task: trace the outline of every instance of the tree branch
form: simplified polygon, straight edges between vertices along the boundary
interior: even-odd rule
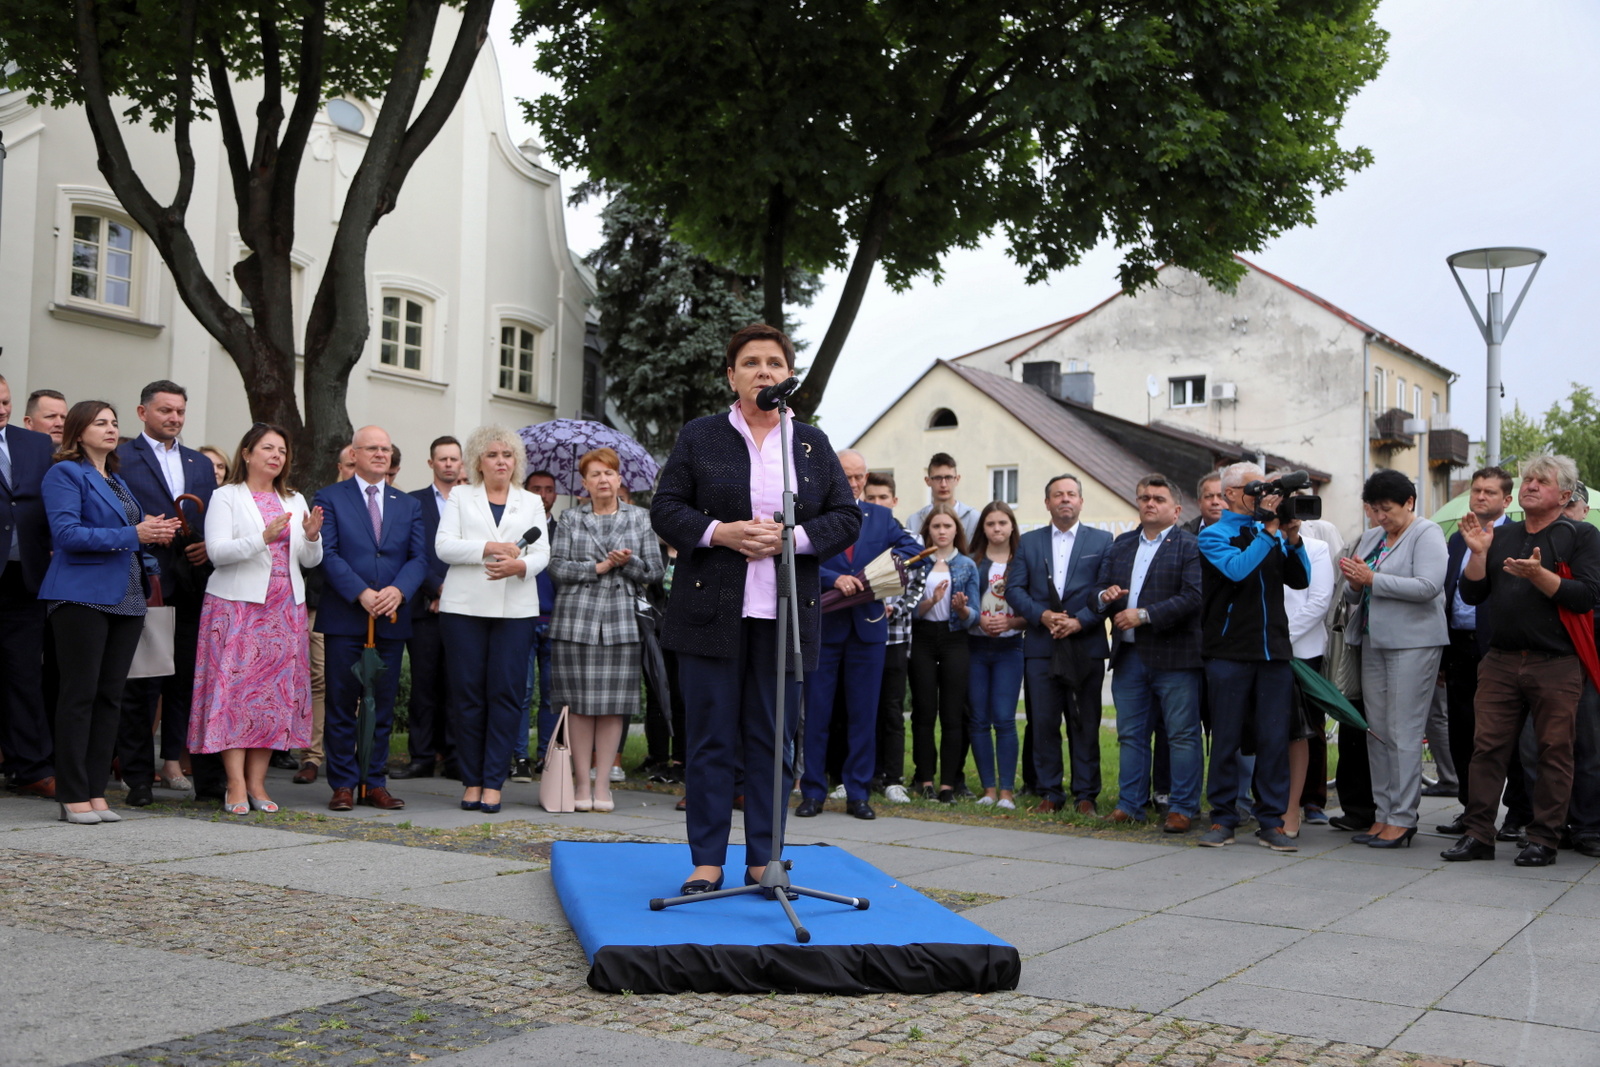
[[[181,226],[192,196],[195,173],[195,161],[191,137],[192,110],[195,84],[196,22],[197,18],[196,0],[182,0],[179,14],[181,39],[186,42],[187,47],[178,64],[176,112],[174,127],[175,150],[179,166],[179,182],[168,214],[171,224]]]
[[[217,115],[227,157],[236,206],[242,217],[247,207],[249,192],[249,164],[244,144],[242,130],[224,55],[219,41],[214,34],[207,34],[204,42],[207,56],[208,75],[217,109]]]
[[[271,194],[273,223],[288,246],[292,245],[294,233],[294,200],[299,173],[310,131],[323,104],[322,87],[326,39],[326,0],[315,0],[301,26],[301,44],[295,100],[281,142]]]
[[[436,82],[433,93],[405,134],[385,191],[383,209],[385,213],[394,208],[400,189],[412,166],[436,136],[456,106],[487,36],[488,24],[494,0],[468,0],[462,15],[462,21],[448,59]]]

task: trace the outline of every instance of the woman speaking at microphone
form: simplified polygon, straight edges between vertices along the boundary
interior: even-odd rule
[[[818,561],[840,553],[857,539],[862,516],[831,444],[821,430],[789,419],[789,450],[784,454],[777,410],[763,410],[761,393],[793,376],[795,351],[785,333],[758,323],[735,332],[726,349],[726,375],[735,398],[728,413],[703,417],[686,424],[662,473],[650,512],[655,531],[679,553],[663,634],[663,646],[678,653],[678,683],[684,694],[688,738],[685,774],[688,834],[693,871],[679,890],[682,895],[715,890],[722,885],[737,773],[744,773],[746,884],[758,882],[769,859],[774,823],[780,828],[787,809],[773,812],[770,773],[775,745],[778,562],[783,528],[772,517],[781,510],[785,469],[795,496],[796,597],[805,670],[816,668],[820,635]],[[799,712],[798,684],[786,678],[782,744],[792,753]],[[786,763],[780,796],[788,797],[793,785],[793,766]]]
[[[463,786],[462,810],[500,811],[501,790],[510,768],[515,733],[520,724],[526,672],[540,606],[535,578],[547,565],[551,546],[542,538],[520,545],[526,531],[545,529],[542,498],[521,488],[525,451],[514,434],[495,425],[477,429],[466,442],[464,465],[471,483],[452,488],[434,542],[439,561],[450,565],[440,596],[440,629],[449,657],[449,680],[455,696],[455,748]]]

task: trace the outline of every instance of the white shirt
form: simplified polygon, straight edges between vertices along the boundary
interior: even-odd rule
[[[1326,624],[1327,610],[1332,600],[1336,579],[1330,545],[1316,538],[1302,535],[1302,543],[1310,563],[1307,588],[1301,589],[1283,588],[1283,602],[1288,624],[1293,656],[1300,659],[1311,659],[1325,654],[1328,635]]]
[[[352,477],[359,484],[363,505],[366,506],[367,501],[371,498],[367,492],[368,486],[375,486],[379,490],[375,495],[379,516],[381,521],[384,514],[384,491],[388,486],[386,478],[376,483],[369,483],[361,475],[357,474]]]
[[[1077,525],[1075,522],[1069,529],[1063,530],[1052,525],[1053,574],[1055,587],[1059,596],[1063,597],[1068,575],[1071,556],[1075,544]]]
[[[448,499],[447,494],[440,490],[437,483],[430,483],[430,488],[432,488],[437,508],[441,516],[442,516],[447,505]],[[380,514],[382,506],[380,502]]]
[[[1131,609],[1137,609],[1143,583],[1156,553],[1173,527],[1169,526],[1161,531],[1154,539],[1145,538],[1141,528],[1139,541],[1133,563],[1127,607]],[[1132,628],[1120,632],[1120,639],[1131,644],[1135,639],[1135,632]]]
[[[185,483],[180,446],[176,439],[168,445],[158,441],[145,432],[141,434],[147,444],[153,451],[167,483],[170,496],[174,499],[185,492]]]
[[[1475,631],[1477,624],[1477,608],[1466,604],[1462,598],[1460,590],[1460,577],[1458,573],[1457,586],[1451,603],[1449,615],[1449,627],[1460,630]],[[1497,527],[1508,521],[1508,514],[1504,513],[1493,523],[1493,527]],[[1464,553],[1461,564],[1463,571],[1468,560],[1468,553]]]

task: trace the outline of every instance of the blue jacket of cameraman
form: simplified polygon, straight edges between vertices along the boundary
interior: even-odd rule
[[[1280,533],[1268,533],[1259,521],[1235,512],[1225,510],[1217,522],[1202,529],[1199,538],[1202,561],[1202,656],[1209,658],[1241,661],[1290,660],[1292,651],[1283,599],[1283,588],[1305,589],[1309,582],[1310,564],[1303,545],[1290,545]]]

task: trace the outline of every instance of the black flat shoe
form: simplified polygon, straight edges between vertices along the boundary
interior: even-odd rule
[[[1529,843],[1514,860],[1515,865],[1522,867],[1542,867],[1554,865],[1557,861],[1557,850],[1548,846],[1537,843]]]
[[[716,880],[696,879],[687,881],[680,886],[680,896],[690,896],[720,890],[723,886],[724,878],[720,875]]]
[[[462,800],[460,803],[460,810],[470,811],[481,810],[482,806],[480,801],[472,801]]]
[[[497,813],[501,810],[502,804],[498,802],[491,804],[479,802],[478,809],[483,812],[490,814]]]
[[[152,786],[148,784],[133,784],[128,787],[126,802],[129,806],[136,807],[150,806],[154,803]]]
[[[1508,820],[1501,828],[1496,835],[1496,840],[1506,842],[1516,842],[1524,840],[1526,836],[1526,831],[1524,827]]]
[[[1328,824],[1332,829],[1340,831],[1363,831],[1371,825],[1371,820],[1357,820],[1344,814],[1328,818]]]
[[[1440,853],[1441,857],[1447,861],[1493,860],[1495,856],[1495,845],[1481,842],[1469,835],[1463,835],[1454,846]]]
[[[1466,834],[1466,828],[1461,816],[1457,816],[1450,824],[1440,824],[1436,826],[1436,831],[1441,834],[1452,836],[1462,836]]]
[[[389,773],[389,777],[401,780],[406,780],[425,777],[430,778],[435,776],[436,770],[436,761],[432,758],[411,760],[403,767]]]
[[[1417,831],[1417,827],[1409,827],[1399,838],[1391,839],[1385,839],[1374,835],[1367,843],[1369,848],[1392,849],[1397,849],[1401,847],[1409,847]]]
[[[860,800],[848,801],[846,807],[847,813],[858,819],[871,820],[877,818],[874,811],[867,800]]]
[[[816,817],[823,809],[823,801],[806,797],[801,800],[794,812],[795,816],[801,818]]]

